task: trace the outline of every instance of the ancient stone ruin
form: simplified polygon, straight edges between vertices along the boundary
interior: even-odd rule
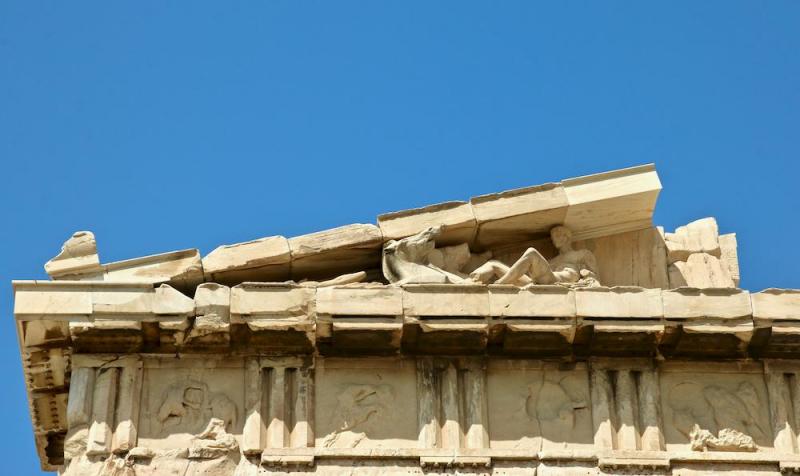
[[[296,237],[273,236],[220,247],[202,258],[198,250],[184,250],[101,265],[93,233],[76,232],[45,267],[52,281],[15,281],[15,314],[35,436],[42,468],[66,475],[118,475],[415,474],[570,475],[615,474],[780,474],[800,470],[800,290],[769,289],[753,293],[740,289],[736,235],[720,234],[714,218],[699,219],[670,233],[651,223],[661,184],[654,166],[646,165],[383,215],[374,224],[356,224]]]

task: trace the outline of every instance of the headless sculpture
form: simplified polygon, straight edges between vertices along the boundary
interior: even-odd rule
[[[598,286],[596,259],[590,250],[573,250],[571,230],[563,226],[556,226],[551,231],[551,238],[558,251],[557,255],[548,262],[536,248],[528,248],[516,262],[510,266],[498,260],[490,260],[491,252],[479,254],[471,253],[467,244],[437,248],[435,240],[441,233],[442,227],[436,225],[417,234],[397,241],[393,240],[385,245],[383,255],[383,271],[388,281],[393,284],[424,283],[449,283],[508,284],[520,286],[539,284],[559,284],[574,287]]]
[[[584,249],[576,250],[572,248],[572,233],[566,226],[556,226],[550,231],[551,239],[558,252],[554,258],[548,261],[534,248],[528,248],[518,260],[510,267],[497,260],[490,260],[471,273],[470,277],[474,282],[487,284],[494,280],[494,284],[510,284],[520,286],[539,284],[559,284],[577,287],[587,287],[600,286],[597,277],[597,265],[596,260],[592,252]]]

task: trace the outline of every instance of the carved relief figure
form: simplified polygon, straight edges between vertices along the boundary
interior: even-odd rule
[[[491,256],[490,252],[479,254],[472,254],[467,244],[436,248],[435,239],[442,233],[442,226],[436,226],[427,229],[415,235],[399,240],[391,240],[384,245],[382,266],[385,277],[391,284],[426,283],[459,283],[469,281],[469,273],[488,260]]]
[[[671,388],[669,401],[673,411],[673,423],[676,429],[689,439],[692,449],[696,451],[757,451],[756,441],[764,438],[766,434],[758,423],[759,398],[755,388],[748,382],[741,382],[735,393],[715,385],[703,385],[693,382],[683,382]]]
[[[156,416],[162,430],[180,428],[184,431],[197,434],[212,417],[216,418],[223,422],[225,428],[230,428],[236,424],[237,412],[236,405],[226,396],[222,394],[209,392],[207,385],[191,379],[171,385],[165,392],[163,399]]]
[[[226,424],[222,419],[216,418],[211,418],[205,430],[193,438],[191,447],[189,449],[189,457],[207,459],[226,456],[230,452],[234,451],[238,449],[238,444],[234,436],[226,432]]]
[[[588,407],[585,397],[571,385],[569,376],[564,377],[543,373],[541,381],[532,383],[527,386],[527,395],[525,395],[524,412],[528,419],[536,424],[539,434],[548,441],[567,441],[575,428],[577,419],[577,411],[588,411]]]
[[[470,274],[471,279],[476,282],[487,284],[493,281],[497,284],[510,284],[520,286],[524,286],[536,284],[560,284],[576,287],[592,287],[600,285],[597,275],[598,269],[596,259],[592,252],[586,249],[576,250],[572,248],[572,234],[568,227],[562,226],[555,226],[550,233],[551,239],[559,254],[549,261],[545,259],[539,251],[534,248],[528,248],[518,260],[510,267],[497,260],[491,260],[479,267]]]
[[[378,423],[380,414],[386,412],[395,396],[392,387],[386,384],[379,385],[353,384],[344,387],[337,397],[337,404],[332,416],[339,423],[338,428],[328,435],[323,442],[323,447],[356,447]]]

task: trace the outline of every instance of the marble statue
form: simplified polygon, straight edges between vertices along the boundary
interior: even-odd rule
[[[521,286],[537,284],[562,284],[577,287],[590,287],[599,286],[597,275],[597,261],[592,252],[586,249],[576,250],[572,248],[572,234],[569,228],[562,226],[556,226],[550,231],[551,240],[559,253],[548,262],[539,251],[532,247],[527,249],[519,259],[510,267],[497,260],[491,260],[479,267],[470,274],[470,278],[475,282],[487,284],[493,281],[497,284],[511,284]]]
[[[436,248],[436,239],[442,232],[442,225],[428,228],[417,234],[398,240],[391,240],[384,246],[382,266],[385,277],[392,284],[431,283],[461,283],[470,281],[469,273],[488,261],[491,256],[491,252],[477,254],[471,253],[468,245],[464,243],[458,245]]]

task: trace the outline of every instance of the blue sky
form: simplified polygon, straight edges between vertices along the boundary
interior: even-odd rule
[[[275,234],[290,236],[355,222],[373,222],[380,213],[655,161],[664,185],[654,220],[669,229],[703,216],[716,215],[722,231],[738,233],[743,287],[757,290],[768,287],[799,287],[797,246],[800,166],[800,1],[621,2],[444,1],[410,2],[50,2],[1,0],[0,5],[0,213],[2,314],[0,362],[6,388],[0,395],[4,429],[0,437],[5,452],[4,473],[39,475],[13,323],[10,279],[45,278],[42,266],[74,230],[94,230],[103,262],[195,246],[205,253],[219,245]]]

